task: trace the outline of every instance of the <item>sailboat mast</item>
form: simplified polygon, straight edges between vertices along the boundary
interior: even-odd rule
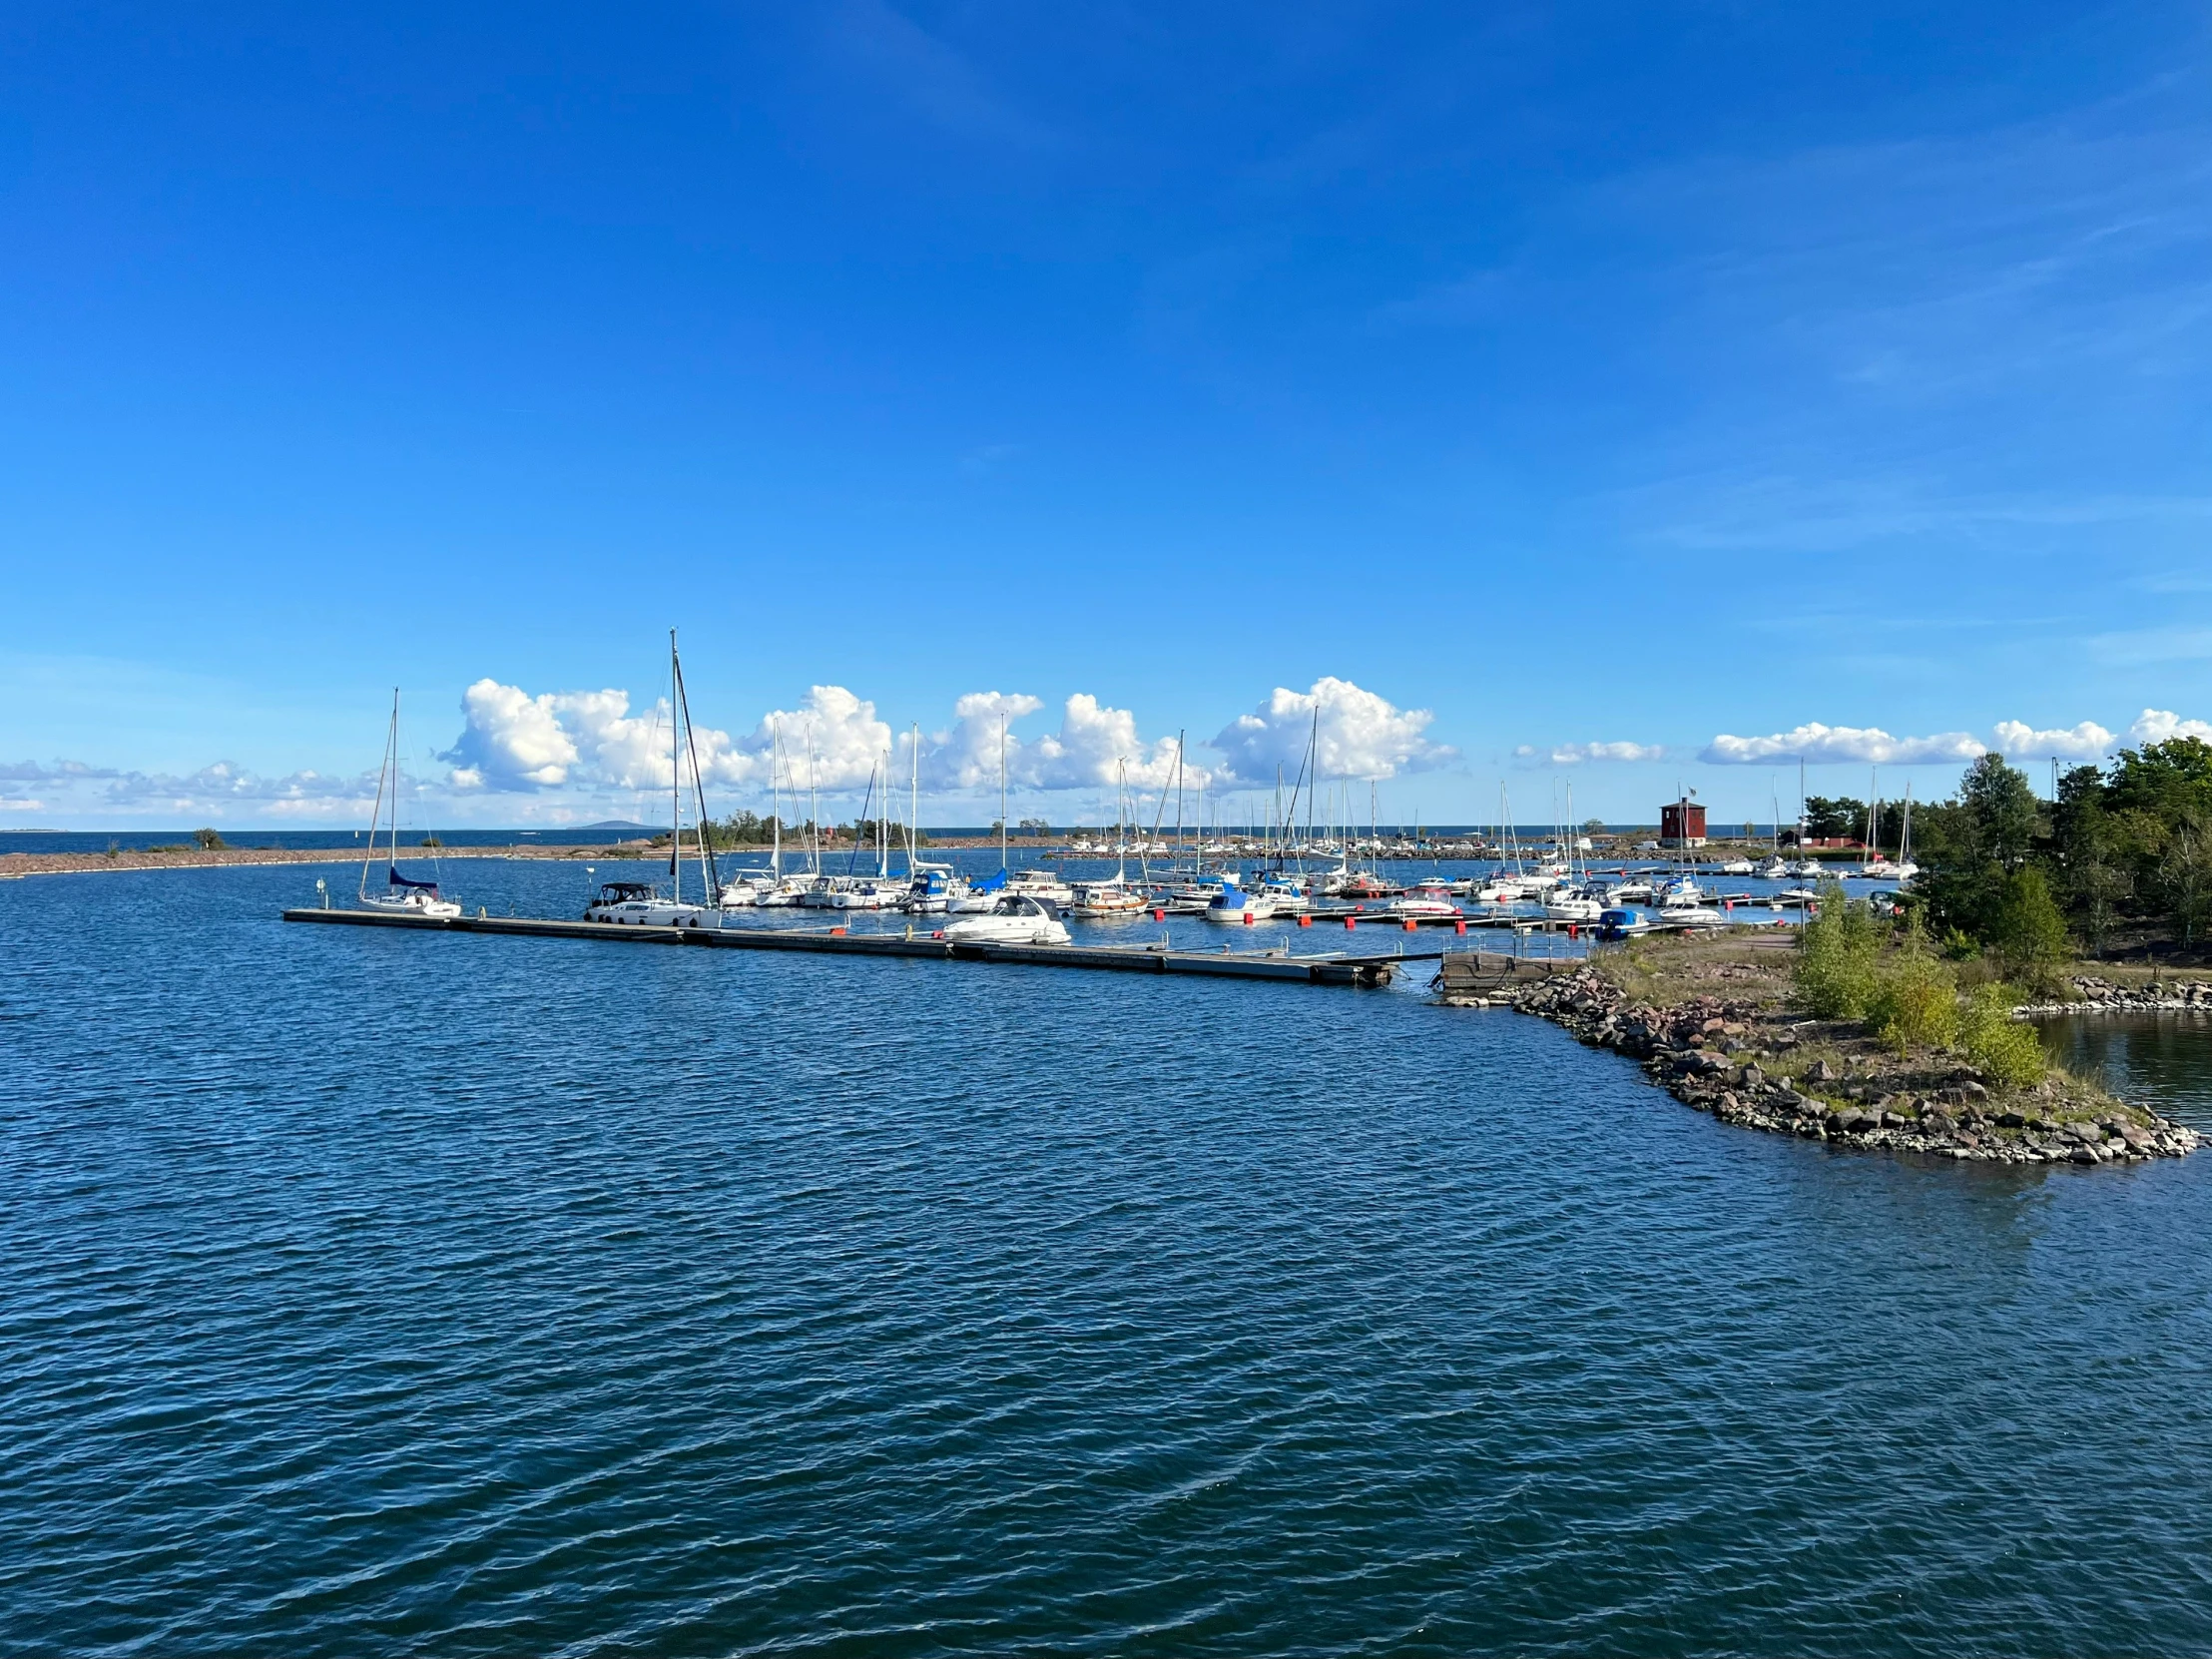
[[[672,629],[672,682],[675,695],[671,718],[681,719],[684,753],[689,758],[698,817],[695,837],[701,868],[702,889],[710,906],[721,908],[722,890],[711,844],[711,821],[704,792],[704,780],[697,753],[696,730],[689,712],[688,695],[676,649],[675,633]],[[680,862],[680,835],[672,845],[672,856]]]
[[[670,866],[672,878],[672,901],[681,902],[681,740],[677,667],[677,631],[671,628],[671,696],[670,700],[672,787],[672,837]]]
[[[374,836],[382,816],[386,776],[390,772],[393,752],[396,740],[398,691],[395,687],[393,709],[387,732],[387,744],[379,769],[378,791],[372,811],[372,818],[359,884],[359,895],[364,901],[367,897],[366,882],[369,868],[373,860]]]
[[[400,790],[400,773],[398,740],[400,695],[395,687],[390,743],[392,775],[391,797],[393,806],[390,828],[388,871],[396,872],[396,842],[398,798]]]
[[[909,819],[908,828],[909,876],[911,876],[917,855],[918,839],[918,771],[919,733],[918,722],[912,725],[911,748],[911,774]]]
[[[1000,720],[999,766],[1001,793],[1001,810],[999,816],[1001,862],[1002,872],[1007,866],[1008,859],[1007,844],[1007,719],[1002,709]]]

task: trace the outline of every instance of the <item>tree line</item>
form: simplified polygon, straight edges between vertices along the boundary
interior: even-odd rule
[[[1992,949],[2033,977],[2034,967],[2064,959],[2072,938],[2100,956],[2116,943],[2167,935],[2185,952],[2199,949],[2212,916],[2212,745],[2186,737],[2121,752],[2106,766],[2082,765],[2062,774],[2054,803],[2036,798],[2024,774],[1990,753],[1968,769],[1953,800],[1917,810],[1914,823],[1915,857],[1927,871],[1913,889],[1930,931],[1954,955],[1973,949]]]

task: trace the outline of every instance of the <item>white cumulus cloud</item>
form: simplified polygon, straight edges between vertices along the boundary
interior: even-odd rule
[[[2212,742],[2212,724],[2199,720],[2182,720],[2174,712],[2145,709],[2128,729],[2127,738],[2137,748],[2185,737]]]
[[[2114,734],[2092,722],[2083,721],[2071,729],[2038,730],[2020,722],[2000,722],[1993,728],[1991,748],[2010,759],[2061,757],[2085,761],[2097,761],[2111,749],[2115,741]]]
[[[1848,762],[1900,765],[1973,762],[1990,746],[1965,731],[1900,739],[1878,728],[1833,727],[1810,722],[1786,733],[1757,737],[1717,736],[1700,753],[1699,760],[1714,765],[1768,764],[1802,759],[1815,765]]]
[[[935,791],[967,792],[997,788],[1003,721],[1009,781],[1013,778],[1020,741],[1010,732],[1013,723],[1043,708],[1042,701],[1034,696],[993,691],[964,694],[955,702],[953,727],[930,735],[923,751],[924,785]]]
[[[703,747],[701,760],[710,783],[768,783],[773,743],[780,734],[784,757],[777,774],[786,790],[814,788],[828,793],[863,789],[883,762],[893,739],[888,724],[879,718],[874,704],[840,686],[812,686],[798,710],[772,712],[743,743],[719,754],[711,768]]]
[[[1034,695],[993,692],[968,693],[956,702],[952,727],[929,736],[921,759],[925,786],[935,790],[989,795],[997,788],[1002,716],[1005,724],[1006,772],[1010,789],[1025,792],[1095,791],[1114,788],[1123,761],[1132,790],[1162,788],[1175,778],[1175,739],[1143,740],[1132,712],[1102,704],[1093,694],[1077,693],[1065,700],[1058,732],[1027,740],[1013,730],[1015,723],[1045,707]],[[1184,782],[1194,788],[1210,778],[1205,767],[1188,765]]]
[[[1210,746],[1226,757],[1228,780],[1250,785],[1273,784],[1278,766],[1295,778],[1306,755],[1310,735],[1318,734],[1317,772],[1320,778],[1389,779],[1401,771],[1422,771],[1456,760],[1456,750],[1429,742],[1423,734],[1434,718],[1428,710],[1400,710],[1381,696],[1344,680],[1325,676],[1304,694],[1280,687],[1253,713],[1239,717],[1212,740]]]

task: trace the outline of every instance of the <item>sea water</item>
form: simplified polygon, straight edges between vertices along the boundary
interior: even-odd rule
[[[49,877],[0,884],[0,1643],[7,1653],[496,1653],[2172,1652],[2212,1647],[2209,1154],[2140,1166],[1997,1171],[1855,1152],[1717,1125],[1539,1020],[1427,1005],[1414,972],[1393,991],[285,925],[318,871],[287,866]],[[473,861],[455,875],[471,908],[574,914],[586,876],[570,866]],[[2161,1039],[2160,1109],[2212,1130],[2207,1040]]]

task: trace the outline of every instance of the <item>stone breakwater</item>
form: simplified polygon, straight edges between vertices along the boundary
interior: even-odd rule
[[[1790,1022],[1771,1010],[1710,995],[1665,1008],[1639,1003],[1599,973],[1587,971],[1517,987],[1497,996],[1446,1000],[1508,1006],[1559,1023],[1582,1041],[1638,1059],[1651,1077],[1687,1104],[1732,1124],[1858,1148],[1905,1151],[1972,1161],[2093,1165],[2187,1155],[2200,1144],[2196,1132],[2139,1107],[2119,1105],[2058,1078],[2019,1093],[1996,1094],[1970,1068],[1913,1072],[1881,1055],[1849,1056],[1841,1070],[1826,1058],[1803,1057],[1812,1022]]]
[[[2174,980],[2125,987],[2097,976],[2080,976],[2071,981],[2077,1000],[2028,1005],[2014,1011],[2020,1017],[2115,1012],[2197,1011],[2212,1012],[2212,981]]]

